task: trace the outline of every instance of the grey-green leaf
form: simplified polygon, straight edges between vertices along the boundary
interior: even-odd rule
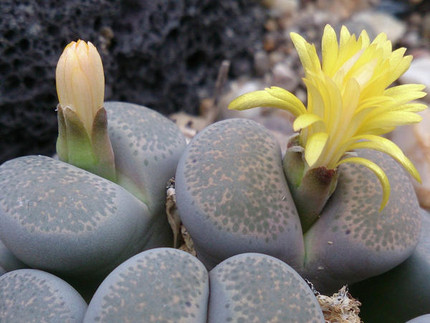
[[[381,213],[378,209],[382,194],[380,184],[372,172],[363,166],[354,164],[347,164],[341,165],[338,185],[335,191],[318,220],[305,235],[306,254],[305,267],[301,274],[313,282],[317,289],[323,292],[333,292],[345,284],[350,284],[382,273],[398,265],[411,255],[418,241],[421,224],[420,208],[409,178],[401,167],[390,157],[382,153],[368,150],[362,150],[358,154],[375,162],[383,168],[389,178],[391,187],[390,201]]]
[[[146,203],[152,213],[163,213],[164,209],[166,183],[175,173],[177,164],[186,144],[185,138],[176,125],[169,119],[157,112],[148,108],[134,104],[122,102],[105,102],[105,108],[108,114],[108,125],[109,135],[115,157],[115,163],[118,183]]]
[[[114,270],[103,282],[98,289],[90,303],[84,321],[85,323],[94,322],[136,322],[193,323],[206,322],[209,291],[208,274],[204,266],[197,258],[180,250],[168,248],[158,248],[143,252],[129,259]]]
[[[146,205],[120,186],[86,171],[63,162],[42,156],[27,156],[11,160],[0,166],[0,238],[9,250],[18,258],[29,266],[68,275],[78,275],[96,272],[109,271],[126,259],[149,246],[167,246],[171,240],[171,232],[167,226],[160,226],[160,221],[164,224],[166,220],[150,214]]]
[[[81,296],[67,283],[61,279],[51,274],[39,270],[31,269],[20,269],[3,274],[0,278],[0,322],[22,322],[33,323],[46,322],[61,322],[80,323],[84,317],[87,305]]]
[[[324,322],[324,318],[316,298],[307,283],[289,266],[278,259],[263,254],[247,253],[228,258],[210,271],[210,297],[208,323],[238,322],[249,323],[268,322]]]
[[[281,152],[278,144],[269,131],[253,121],[242,119],[231,119],[212,124],[196,136],[188,146],[180,160],[176,174],[176,189],[177,205],[181,219],[191,235],[199,258],[207,267],[211,268],[223,260],[238,253],[249,252],[259,252],[269,254],[284,260],[294,267],[301,265],[304,253],[301,225],[284,176],[281,161]]]

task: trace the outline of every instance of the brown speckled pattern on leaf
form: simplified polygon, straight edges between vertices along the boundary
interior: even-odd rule
[[[145,205],[122,187],[105,179],[63,162],[45,156],[25,156],[10,161],[0,166],[0,237],[7,248],[18,258],[31,267],[71,275],[87,274],[112,269],[126,259],[145,248],[168,245],[171,233],[167,225],[162,227],[163,222],[150,213]]]
[[[75,233],[93,230],[104,217],[110,217],[115,211],[115,205],[116,191],[108,185],[108,181],[64,163],[48,157],[38,156],[27,156],[8,161],[0,167],[0,206],[7,215],[13,218],[30,232],[36,232]],[[62,185],[67,194],[60,194],[55,190]],[[90,185],[82,185],[82,182],[92,183]]]
[[[159,113],[145,107],[133,104],[121,102],[106,102],[105,106],[108,113],[108,119],[110,128],[111,141],[126,143],[133,155],[143,158],[145,167],[152,162],[157,162],[172,155],[177,146],[183,145],[184,138],[178,135],[179,130],[174,123]],[[151,152],[150,157],[143,156],[145,152]]]
[[[184,323],[205,321],[208,292],[208,274],[203,265],[194,257],[180,250],[163,248],[161,249],[154,249],[140,254],[130,259],[117,268],[102,284],[91,302],[84,322],[138,322],[144,318],[144,322],[161,322]]]
[[[358,151],[359,156],[370,159],[382,167],[386,173],[391,185],[391,192],[389,201],[386,207],[379,213],[379,208],[382,196],[382,190],[379,182],[373,173],[363,166],[355,164],[347,164],[341,165],[338,185],[333,195],[323,210],[320,218],[305,235],[305,242],[307,255],[305,259],[305,266],[302,274],[309,279],[321,290],[333,290],[346,283],[351,283],[380,274],[394,267],[403,261],[411,254],[415,247],[420,233],[421,219],[419,206],[410,180],[403,169],[389,156],[378,152],[367,150]]]
[[[286,264],[275,258],[259,254],[242,254],[228,259],[221,263],[210,272],[211,294],[209,308],[209,323],[222,322],[241,322],[245,323],[272,322],[324,322],[322,313],[314,294],[304,280]]]
[[[191,234],[199,257],[209,268],[229,256],[244,252],[265,252],[283,259],[290,259],[293,267],[302,256],[303,244],[300,223],[282,169],[280,148],[268,130],[251,120],[239,119],[230,119],[213,124],[198,134],[188,146],[179,163],[176,175],[176,189],[178,210],[184,225]],[[206,255],[210,260],[206,261]]]
[[[146,203],[153,213],[163,213],[165,198],[165,187],[168,180],[174,176],[177,164],[186,144],[185,138],[175,124],[164,116],[157,112],[148,108],[134,104],[122,102],[106,102],[105,106],[108,116],[109,135],[114,153],[118,182],[137,197]]]
[[[343,209],[342,214],[337,212],[333,219],[340,221],[334,221],[331,227],[332,232],[338,230],[346,235],[356,243],[364,244],[370,249],[377,251],[387,251],[404,250],[415,244],[420,231],[419,210],[415,205],[416,197],[411,184],[404,172],[394,161],[382,157],[382,153],[373,152],[374,156],[378,157],[378,164],[386,170],[391,186],[391,194],[389,204],[380,214],[377,207],[382,199],[382,190],[380,184],[373,173],[356,164],[347,164],[342,167],[338,189],[344,198],[336,199],[337,209]]]
[[[0,322],[64,322],[77,323],[82,321],[86,308],[85,302],[78,293],[70,285],[58,278],[48,273],[37,270],[29,269],[11,271],[0,277]]]
[[[195,202],[195,206],[203,211],[205,219],[213,222],[217,229],[262,237],[267,241],[277,239],[277,235],[285,231],[288,224],[288,220],[295,211],[294,207],[285,195],[285,188],[282,181],[283,175],[280,166],[280,152],[271,137],[266,135],[265,130],[256,127],[253,123],[245,121],[235,123],[226,122],[206,131],[205,136],[199,137],[199,143],[190,147],[187,156],[184,175],[187,187]],[[247,140],[235,140],[245,136]]]

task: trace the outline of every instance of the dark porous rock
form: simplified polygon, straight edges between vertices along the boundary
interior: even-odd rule
[[[211,93],[221,61],[228,58],[232,62],[231,75],[236,76],[251,73],[253,52],[258,49],[263,29],[264,11],[257,1],[233,0],[205,0],[109,1],[105,0],[63,1],[54,0],[42,1],[30,0],[25,2],[5,0],[0,2],[0,106],[2,113],[0,119],[0,162],[22,155],[37,153],[50,154],[54,152],[56,132],[56,115],[54,111],[57,101],[55,87],[55,69],[57,61],[65,45],[79,38],[93,42],[99,50],[105,67],[106,85],[106,99],[126,101],[146,105],[163,113],[178,111],[197,112],[200,93]]]
[[[22,155],[37,153],[50,154],[54,153],[57,128],[55,108],[58,103],[55,86],[55,71],[56,65],[65,45],[71,41],[80,38],[91,41],[100,46],[100,27],[111,20],[118,6],[108,1],[100,0],[74,1],[18,1],[6,0],[0,2],[0,76],[0,108],[2,112],[0,119],[0,162]]]
[[[0,322],[71,322],[82,322],[87,306],[82,297],[67,283],[61,279],[51,274],[39,270],[31,269],[22,269],[9,272],[0,277]]]

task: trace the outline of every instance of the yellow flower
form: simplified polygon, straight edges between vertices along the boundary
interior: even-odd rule
[[[68,108],[74,111],[82,122],[89,135],[91,135],[93,122],[95,116],[98,110],[103,106],[105,82],[102,62],[99,54],[93,43],[79,40],[78,41],[69,43],[65,48],[58,62],[56,70],[56,86],[60,105],[64,109]]]
[[[424,86],[419,84],[411,84],[388,87],[408,69],[412,60],[412,56],[404,56],[406,49],[402,48],[392,51],[392,45],[384,33],[379,34],[371,43],[366,32],[362,31],[359,37],[350,34],[346,27],[342,27],[339,42],[332,26],[326,25],[322,40],[322,62],[320,62],[315,46],[296,33],[290,34],[305,71],[304,81],[308,92],[307,107],[291,93],[281,88],[275,87],[249,93],[237,98],[230,103],[229,108],[239,110],[262,106],[269,106],[287,110],[296,117],[293,126],[295,131],[300,131],[299,140],[305,151],[305,159],[308,169],[320,167],[335,169],[341,164],[348,162],[361,164],[372,170],[380,180],[383,190],[382,209],[388,201],[390,190],[388,179],[382,169],[370,160],[348,154],[356,149],[369,148],[387,153],[399,162],[416,180],[420,182],[420,176],[411,162],[395,144],[381,135],[388,133],[398,126],[419,122],[421,118],[416,112],[424,110],[426,105],[409,102],[425,96]]]

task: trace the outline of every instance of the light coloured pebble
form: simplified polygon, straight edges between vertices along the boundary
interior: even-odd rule
[[[283,53],[278,51],[274,51],[269,54],[269,59],[271,66],[273,66],[278,63],[284,61],[286,59],[286,55]]]
[[[292,70],[291,66],[284,62],[278,62],[274,67],[272,71],[272,80],[271,84],[285,89],[289,91],[294,91],[298,85],[301,80],[299,75],[294,71]]]
[[[406,31],[406,24],[402,21],[389,14],[383,12],[379,12],[366,10],[356,14],[351,18],[351,22],[356,23],[362,23],[371,27],[376,34],[382,33],[383,32],[387,34],[388,39],[394,43],[398,42],[402,38]]]
[[[258,76],[261,76],[269,72],[270,68],[270,61],[269,56],[266,51],[259,51],[255,54],[254,59],[254,67]]]
[[[417,124],[399,127],[391,133],[391,140],[397,144],[402,149],[406,156],[410,159],[417,169],[420,174],[423,183],[421,184],[413,180],[413,184],[419,200],[420,205],[424,208],[430,208],[430,109],[419,113],[424,118],[421,122]]]
[[[430,54],[423,55],[413,60],[411,64],[409,69],[400,77],[399,82],[406,84],[424,84],[428,90],[430,87]],[[424,99],[425,101],[430,102],[430,98],[428,94]]]
[[[402,39],[402,43],[405,47],[410,48],[414,48],[419,47],[422,41],[421,37],[418,32],[419,31],[412,30],[407,32],[406,32],[403,38]]]
[[[334,17],[338,17],[342,19],[348,18],[355,13],[366,9],[372,6],[371,0],[317,0],[317,5],[319,9],[326,10]]]
[[[269,8],[269,15],[277,17],[281,16],[292,15],[297,12],[298,9],[300,4],[298,0],[263,0],[263,4]]]

